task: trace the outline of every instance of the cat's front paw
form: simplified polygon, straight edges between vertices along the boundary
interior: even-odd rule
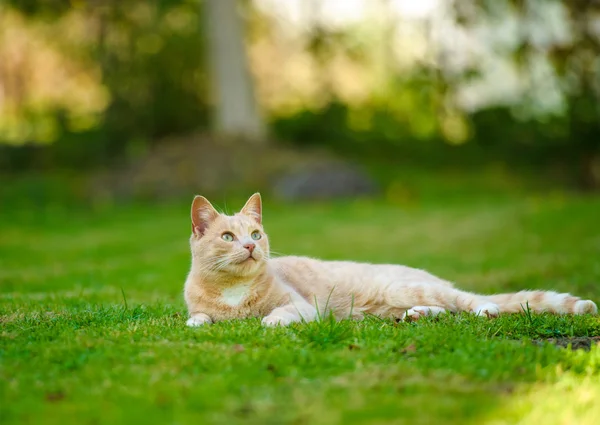
[[[293,320],[289,317],[278,315],[272,314],[263,318],[261,323],[265,326],[273,327],[278,326],[287,326],[293,322]]]
[[[204,314],[196,314],[188,319],[186,323],[187,326],[191,327],[195,327],[213,323],[212,322],[212,321],[208,315]]]

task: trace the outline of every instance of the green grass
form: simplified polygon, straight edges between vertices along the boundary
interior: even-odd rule
[[[281,329],[263,329],[258,320],[234,321],[196,329],[186,329],[182,287],[188,267],[188,205],[140,206],[97,211],[61,209],[61,206],[0,211],[0,312],[1,318],[0,423],[5,424],[188,424],[245,423],[268,424],[478,424],[551,423],[596,424],[600,413],[600,348],[593,343],[590,351],[563,349],[543,340],[600,336],[600,321],[597,317],[505,316],[492,320],[460,314],[405,324],[371,317],[361,322],[333,322],[328,320]],[[366,201],[312,205],[273,205],[266,199],[265,221],[274,251],[326,258],[400,263],[422,268],[459,283],[464,289],[487,292],[537,288],[561,290],[600,301],[600,198],[559,195],[470,196],[466,194],[394,204]]]

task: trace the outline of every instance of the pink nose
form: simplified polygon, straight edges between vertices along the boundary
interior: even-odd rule
[[[255,244],[253,243],[248,243],[243,245],[243,247],[247,249],[251,253],[252,253],[255,247]]]

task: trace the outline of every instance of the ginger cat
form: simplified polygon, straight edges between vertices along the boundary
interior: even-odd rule
[[[186,325],[197,326],[228,319],[262,317],[262,323],[267,326],[288,325],[295,322],[315,320],[318,315],[332,314],[339,319],[351,317],[359,320],[366,312],[377,316],[416,320],[423,316],[450,312],[468,311],[480,316],[497,316],[500,312],[519,313],[527,303],[532,311],[565,314],[597,314],[595,302],[556,292],[531,291],[494,295],[480,295],[455,289],[452,284],[425,271],[398,265],[382,265],[340,261],[322,261],[310,258],[290,256],[269,259],[269,240],[262,226],[261,196],[256,192],[238,214],[228,216],[218,213],[207,199],[196,195],[191,208],[192,231],[191,240],[192,266],[186,281],[184,293],[190,317]]]

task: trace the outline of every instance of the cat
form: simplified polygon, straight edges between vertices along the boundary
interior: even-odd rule
[[[198,326],[229,319],[260,317],[264,326],[285,326],[295,322],[310,321],[332,314],[338,319],[348,318],[359,319],[368,314],[405,320],[417,320],[422,317],[444,313],[466,311],[481,316],[494,317],[501,313],[519,313],[527,306],[533,312],[549,312],[561,314],[598,314],[595,302],[556,292],[531,291],[494,295],[482,295],[459,290],[450,283],[425,271],[404,266],[361,263],[346,261],[324,261],[304,257],[288,256],[269,258],[269,241],[262,225],[262,205],[260,193],[253,194],[239,213],[229,216],[219,213],[206,198],[197,195],[194,199],[191,210],[192,232],[190,239],[192,263],[185,285],[184,296],[189,312],[188,326]]]

